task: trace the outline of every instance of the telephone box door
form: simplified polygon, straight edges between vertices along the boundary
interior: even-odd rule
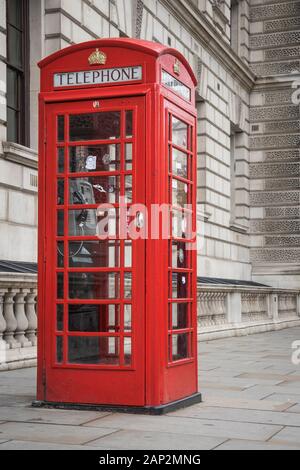
[[[145,240],[132,238],[124,227],[138,227],[138,215],[130,218],[127,211],[132,204],[143,204],[145,200],[144,140],[145,113],[143,97],[132,97],[58,103],[46,105],[46,146],[45,215],[45,299],[44,303],[45,319],[43,335],[45,342],[45,356],[44,399],[51,402],[90,403],[145,405],[145,339],[144,324]],[[122,203],[127,205],[125,218],[122,212]]]

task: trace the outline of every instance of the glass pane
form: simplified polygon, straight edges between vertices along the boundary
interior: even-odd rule
[[[7,15],[8,23],[13,25],[17,27],[18,29],[22,29],[22,4],[23,2],[19,0],[10,0],[6,2],[7,6]]]
[[[119,210],[114,208],[103,211],[99,210],[97,212],[97,236],[102,238],[107,237],[114,237],[118,236],[119,232]]]
[[[68,325],[69,331],[92,332],[115,332],[119,331],[120,325],[119,305],[90,305],[80,304],[78,305],[69,305],[68,308],[69,315],[68,320]]]
[[[56,327],[57,331],[63,331],[63,327],[64,309],[64,305],[62,304],[57,304],[57,320]]]
[[[125,178],[125,202],[129,204],[132,203],[132,175],[126,175]]]
[[[59,241],[58,243],[57,241],[57,267],[64,267],[64,243],[63,241]]]
[[[64,273],[57,273],[57,299],[61,299],[64,298]]]
[[[79,146],[70,148],[70,172],[109,171],[118,171],[120,167],[120,145],[100,145],[98,146]]]
[[[174,303],[170,305],[170,306],[172,313],[172,324],[169,326],[173,329],[182,329],[187,328],[189,327],[188,314],[188,304],[186,303]]]
[[[7,108],[7,137],[8,141],[13,142],[18,142],[18,113],[10,108],[8,106]]]
[[[56,339],[56,362],[58,363],[62,363],[63,361],[63,337],[61,336],[57,336]]]
[[[114,272],[106,273],[108,272],[100,272],[96,273],[90,272],[75,272],[69,273],[69,298],[74,299],[111,299],[119,297],[119,274]]]
[[[179,242],[173,241],[172,244],[172,262],[171,266],[177,268],[189,268],[188,257],[187,244],[183,242]]]
[[[120,185],[119,181],[119,177],[115,176],[88,176],[90,177],[73,178],[69,180],[69,204],[92,204],[113,203],[117,203],[119,200],[119,189]]]
[[[132,138],[133,134],[133,112],[131,111],[126,111],[126,138]]]
[[[131,171],[132,169],[132,150],[133,148],[131,143],[126,143],[125,148],[125,170],[127,171]]]
[[[172,360],[174,361],[182,359],[189,357],[188,352],[188,333],[184,333],[180,334],[172,335]]]
[[[18,76],[17,72],[7,67],[7,106],[12,107],[10,108],[18,109],[19,107],[18,90]]]
[[[120,242],[113,240],[103,240],[99,241],[69,241],[69,267],[118,267],[120,264]]]
[[[57,140],[60,141],[64,141],[65,139],[64,134],[64,125],[65,121],[64,116],[58,116],[57,119]]]
[[[124,262],[124,266],[127,267],[132,267],[132,242],[130,241],[125,241],[125,249]]]
[[[57,236],[63,236],[64,234],[64,211],[62,210],[58,210],[57,213]]]
[[[70,133],[70,141],[95,140],[115,139],[120,137],[120,112],[101,112],[99,113],[95,113],[70,115],[69,131]]]
[[[132,308],[131,304],[125,304],[124,307],[124,330],[126,331],[130,331],[132,326]]]
[[[10,64],[15,66],[21,69],[23,68],[22,45],[22,32],[21,32],[12,26],[8,25],[7,30],[8,37],[7,44],[7,48],[8,60]]]
[[[188,125],[180,120],[174,117],[172,117],[172,140],[173,144],[175,144],[179,146],[187,148],[188,142]]]
[[[125,272],[124,275],[124,298],[131,298],[132,294],[132,273],[130,272]]]
[[[172,215],[172,233],[174,237],[181,238],[191,238],[192,234],[192,214],[189,212],[183,212],[175,210],[173,210]]]
[[[64,149],[65,148],[61,147],[59,149],[58,147],[57,162],[57,169],[58,173],[63,173],[64,171]]]
[[[64,179],[58,179],[57,182],[57,205],[63,205],[64,203]]]
[[[188,297],[188,275],[184,273],[172,273],[172,298],[184,298]]]
[[[178,180],[173,178],[172,181],[172,204],[175,205],[183,207],[188,203],[188,185]]]
[[[68,219],[69,227],[69,236],[96,236],[97,232],[97,213],[96,209],[80,209],[78,210],[70,210],[68,213],[69,221]]]
[[[185,153],[177,149],[173,148],[172,149],[172,172],[173,174],[184,178],[188,178],[188,155]]]
[[[132,342],[131,337],[125,337],[124,340],[124,361],[125,365],[131,365],[132,353]]]
[[[85,336],[74,337],[70,336],[68,339],[68,362],[75,364],[92,364],[115,365],[119,364],[119,338],[99,337],[83,337]]]

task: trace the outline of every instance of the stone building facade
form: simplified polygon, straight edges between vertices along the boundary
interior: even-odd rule
[[[159,42],[179,49],[192,65],[199,81],[197,91],[198,121],[198,203],[199,237],[198,268],[199,276],[262,282],[271,286],[300,288],[300,200],[299,105],[297,91],[300,68],[300,1],[279,0],[19,0],[0,0],[0,260],[15,262],[36,262],[37,198],[37,94],[39,87],[39,71],[36,62],[48,54],[72,44],[101,37],[135,37]],[[10,79],[14,73],[21,73],[24,97],[18,96],[22,103],[14,103],[15,98]],[[15,3],[24,5],[18,14],[7,12]],[[13,57],[18,45],[23,42],[23,58]],[[12,129],[15,118],[23,129],[23,134]]]

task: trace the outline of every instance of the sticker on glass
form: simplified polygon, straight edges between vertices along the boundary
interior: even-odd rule
[[[85,165],[87,170],[95,170],[96,168],[97,156],[89,155],[86,160],[86,164]]]

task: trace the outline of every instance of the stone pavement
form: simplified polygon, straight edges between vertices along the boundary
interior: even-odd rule
[[[300,365],[293,365],[291,361],[292,349],[292,342],[300,339],[300,328],[291,328],[282,331],[259,334],[246,337],[223,339],[200,344],[199,359],[199,381],[205,402],[162,416],[151,416],[80,411],[73,411],[42,409],[33,409],[30,405],[35,393],[35,368],[0,372],[0,450],[9,449],[83,449],[168,449],[300,449]]]

